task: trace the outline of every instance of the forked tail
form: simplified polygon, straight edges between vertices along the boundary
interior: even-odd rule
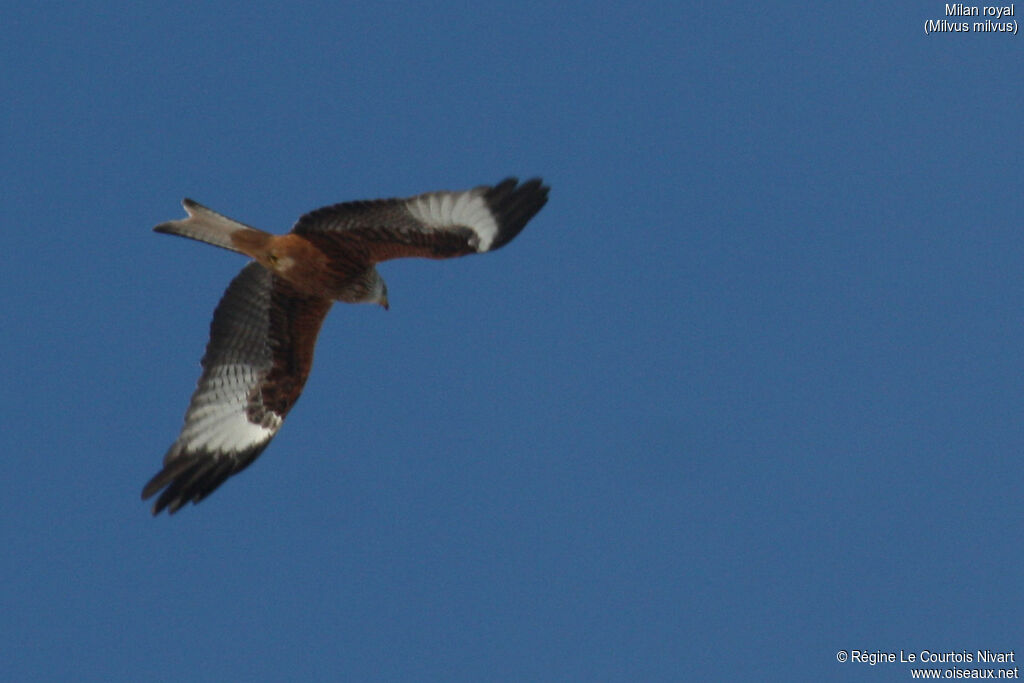
[[[245,253],[239,247],[237,241],[232,239],[232,235],[241,231],[266,235],[269,234],[241,223],[215,212],[191,199],[185,198],[182,203],[188,214],[187,218],[163,223],[155,227],[154,231],[190,238],[241,253]],[[249,234],[247,242],[251,243],[253,235]]]

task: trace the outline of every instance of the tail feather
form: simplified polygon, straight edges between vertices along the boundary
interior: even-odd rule
[[[162,223],[154,228],[154,232],[172,234],[197,240],[240,253],[244,253],[232,238],[233,234],[239,231],[249,231],[266,235],[268,234],[222,215],[186,197],[182,203],[188,214],[187,218]]]

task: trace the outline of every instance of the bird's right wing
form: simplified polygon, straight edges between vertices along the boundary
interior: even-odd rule
[[[203,371],[187,411],[182,431],[165,456],[163,469],[143,488],[143,500],[164,489],[153,506],[154,515],[166,508],[172,514],[189,501],[195,503],[207,496],[229,477],[247,467],[265,449],[298,398],[311,368],[314,346],[321,325],[331,305],[331,300],[299,294],[287,283],[256,263],[250,263],[233,279],[215,310],[206,352],[202,360]]]

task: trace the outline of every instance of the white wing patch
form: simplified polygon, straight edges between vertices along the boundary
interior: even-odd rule
[[[474,245],[478,252],[487,252],[498,232],[498,226],[493,215],[479,190],[470,190],[463,192],[439,192],[420,195],[406,201],[406,207],[412,216],[429,227],[441,229],[459,226],[472,230],[477,236]]]
[[[249,421],[247,410],[250,392],[262,379],[262,374],[257,368],[242,364],[225,364],[213,368],[193,397],[186,415],[184,427],[173,449],[179,452],[237,453],[251,449],[268,441],[278,430],[283,420],[275,414],[268,411],[269,425],[255,424]]]

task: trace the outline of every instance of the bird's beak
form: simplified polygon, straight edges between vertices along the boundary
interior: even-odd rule
[[[385,296],[380,300],[380,304],[384,309],[385,310],[389,310],[389,304],[388,300],[386,296]]]

